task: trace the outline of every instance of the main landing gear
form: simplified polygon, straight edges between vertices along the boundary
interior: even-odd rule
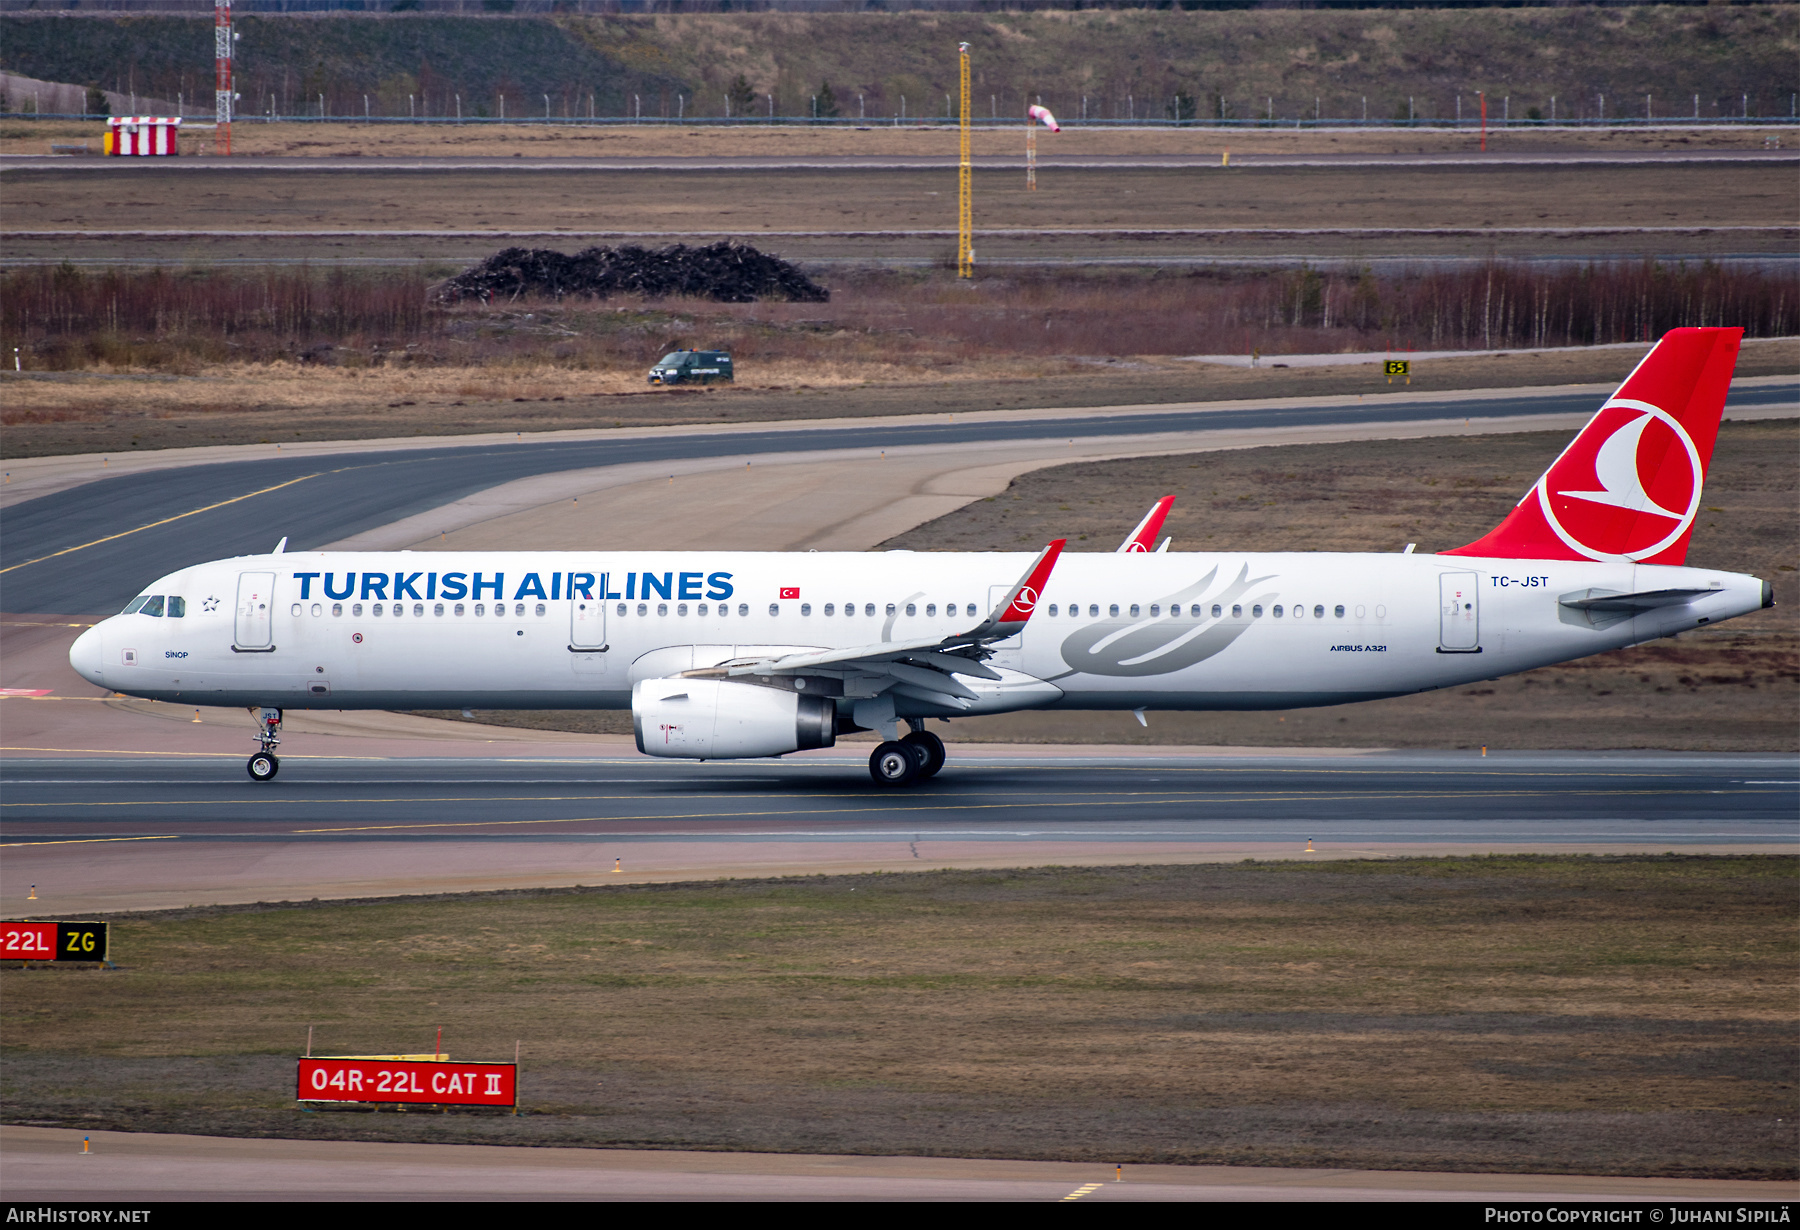
[[[920,721],[918,727],[898,741],[886,741],[877,746],[870,760],[870,774],[878,785],[897,787],[924,780],[936,775],[945,764],[946,752],[942,739],[923,729]]]
[[[252,779],[258,782],[271,781],[279,771],[280,763],[275,751],[280,742],[279,734],[282,721],[281,709],[262,708],[253,711],[257,716],[258,724],[257,737],[261,749],[249,758],[246,770]]]

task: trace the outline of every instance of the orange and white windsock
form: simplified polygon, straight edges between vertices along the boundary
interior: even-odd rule
[[[1033,105],[1028,108],[1028,117],[1032,120],[1040,121],[1053,132],[1060,132],[1060,126],[1052,113],[1046,108],[1040,105]]]

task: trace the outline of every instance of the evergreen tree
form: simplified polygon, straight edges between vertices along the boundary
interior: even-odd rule
[[[731,117],[746,117],[752,114],[757,96],[744,75],[739,73],[730,84],[727,91],[727,99]]]
[[[823,82],[816,97],[815,118],[837,118],[840,113],[838,104],[833,91],[828,82]]]

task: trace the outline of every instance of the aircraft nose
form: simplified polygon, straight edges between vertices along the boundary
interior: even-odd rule
[[[72,644],[69,655],[70,665],[84,679],[91,683],[104,686],[104,635],[100,624],[82,633]]]

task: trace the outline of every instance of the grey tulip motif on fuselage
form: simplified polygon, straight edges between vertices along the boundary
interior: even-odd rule
[[[1237,579],[1213,595],[1205,593],[1218,575],[1217,566],[1194,584],[1166,597],[1168,614],[1149,618],[1114,617],[1083,627],[1062,641],[1059,652],[1071,671],[1049,677],[1052,681],[1076,673],[1131,677],[1171,673],[1194,665],[1225,650],[1250,627],[1252,621],[1205,617],[1197,619],[1174,614],[1181,606],[1199,597],[1227,608],[1253,587],[1274,578],[1274,574],[1250,579],[1246,563]],[[1260,602],[1279,597],[1278,591],[1257,595]]]

